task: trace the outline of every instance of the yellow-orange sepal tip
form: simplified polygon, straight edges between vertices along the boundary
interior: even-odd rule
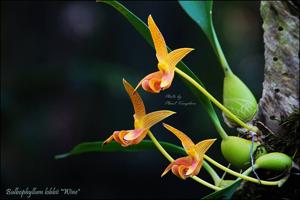
[[[125,89],[131,100],[133,107],[134,107],[135,115],[137,118],[141,118],[141,117],[145,116],[146,113],[144,104],[142,99],[139,94],[134,92],[134,88],[123,78],[123,84]]]
[[[184,147],[185,151],[188,152],[189,150],[190,149],[194,147],[195,145],[193,141],[185,134],[179,130],[165,123],[163,123],[163,126],[168,130],[174,134],[181,142],[183,147]]]
[[[211,146],[216,140],[217,139],[208,139],[201,141],[195,145],[195,150],[196,148],[197,153],[202,154],[200,153],[204,154]]]
[[[154,45],[156,52],[157,59],[160,61],[167,56],[168,52],[166,44],[163,36],[153,19],[151,15],[149,15],[148,18],[148,25],[151,35]]]
[[[168,67],[169,67],[169,71],[173,71],[178,63],[188,54],[195,49],[191,48],[178,48],[180,49],[176,49],[172,51],[167,55],[166,60],[167,61],[165,61]]]

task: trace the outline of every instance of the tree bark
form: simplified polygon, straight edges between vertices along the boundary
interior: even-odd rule
[[[266,148],[270,152],[276,151],[283,152],[291,156],[295,155],[294,159],[295,163],[299,165],[299,151],[297,151],[300,145],[299,128],[299,3],[292,1],[261,1],[260,10],[263,21],[265,52],[265,66],[263,88],[262,96],[259,102],[259,110],[255,118],[252,123],[260,129],[260,133],[257,138]],[[281,188],[252,184],[247,182],[242,185],[241,189],[236,192],[234,196],[235,199],[294,199],[300,196],[300,183],[299,176],[291,171],[289,179]],[[270,177],[274,173],[258,171],[263,175]]]

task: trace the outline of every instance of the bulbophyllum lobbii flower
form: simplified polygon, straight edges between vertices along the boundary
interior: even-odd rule
[[[140,96],[137,92],[135,92],[133,87],[124,79],[123,80],[123,84],[125,88],[125,89],[129,96],[133,105],[135,114],[133,115],[134,119],[134,129],[132,130],[128,130],[114,131],[112,135],[106,140],[102,144],[106,144],[114,140],[119,143],[123,146],[125,147],[131,145],[137,144],[142,141],[145,137],[149,129],[154,125],[168,117],[173,114],[175,114],[175,112],[167,110],[162,110],[153,112],[146,114],[145,107],[143,102]]]
[[[193,142],[187,135],[171,126],[166,124],[163,124],[165,128],[172,132],[174,134],[180,139],[185,150],[188,155],[189,156],[179,158],[170,163],[162,174],[161,176],[163,176],[170,170],[178,177],[184,179],[188,177],[197,175],[202,167],[204,154],[210,147],[214,142],[217,139],[209,139],[198,142],[200,143],[194,144]]]
[[[156,52],[156,56],[158,61],[158,67],[159,71],[150,74],[145,77],[140,81],[135,90],[141,85],[145,91],[153,93],[158,93],[162,90],[164,90],[170,87],[173,80],[176,66],[187,54],[193,50],[192,48],[180,48],[172,51],[168,53],[167,47],[163,36],[154,21],[151,15],[149,15],[148,20],[148,25],[153,41]]]

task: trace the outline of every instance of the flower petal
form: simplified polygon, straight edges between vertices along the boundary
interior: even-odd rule
[[[132,130],[128,131],[128,132],[124,137],[124,139],[128,141],[133,140],[140,136],[145,130],[146,129],[134,129],[136,130]]]
[[[114,139],[112,134],[111,136],[106,139],[102,144],[103,145],[105,145],[109,143]]]
[[[195,145],[195,149],[198,156],[202,157],[205,153],[215,141],[217,139],[209,139],[201,141]]]
[[[178,173],[180,177],[181,178],[185,180],[187,177],[186,173],[187,167],[188,166],[181,165],[179,166],[178,167]]]
[[[131,141],[131,143],[132,145],[140,143],[146,136],[148,132],[149,129],[144,129],[144,131],[139,135],[140,136],[135,139]]]
[[[124,147],[126,147],[130,145],[130,142],[124,139],[125,135],[130,131],[132,130],[127,131],[129,130],[123,130],[119,132],[118,137],[119,140],[121,145]]]
[[[181,48],[174,50],[167,55],[166,64],[167,62],[170,70],[174,70],[176,66],[178,63],[179,62],[189,53],[193,50],[195,49],[189,48]]]
[[[174,71],[171,71],[167,73],[163,73],[160,85],[161,88],[166,89],[170,87],[174,77]]]
[[[186,157],[182,157],[175,160],[174,163],[177,165],[183,165],[190,166],[191,165],[193,160],[191,156],[184,156]]]
[[[159,110],[161,111],[156,111],[146,114],[143,119],[143,128],[145,128],[149,129],[154,125],[168,117],[174,114],[175,114],[175,112],[167,110]]]
[[[172,173],[178,177],[180,177],[179,173],[178,172],[178,167],[180,166],[176,165],[173,165],[172,169]]]
[[[155,93],[161,92],[160,91],[160,84],[162,77],[162,73],[161,71],[157,71],[157,72],[152,73],[143,78],[138,84],[134,90],[135,92],[142,84],[143,89],[148,92]],[[151,86],[150,88],[150,80],[155,80],[154,82],[152,81]],[[159,87],[158,88],[153,87],[156,85],[158,85]],[[155,82],[159,82],[159,84],[155,84]]]
[[[168,54],[168,53],[165,41],[163,36],[158,28],[151,15],[149,15],[148,18],[148,25],[152,38],[156,52],[156,56],[159,62],[165,59]]]
[[[202,166],[203,158],[202,156],[202,159],[196,160],[197,159],[193,159],[192,164],[189,168],[186,173],[187,176],[193,175],[197,175],[199,172]]]
[[[161,176],[162,177],[172,168],[173,170],[172,166],[174,165],[174,162],[171,162],[164,171]]]
[[[142,117],[146,114],[145,107],[143,101],[140,96],[137,92],[134,92],[134,88],[124,79],[123,78],[123,83],[124,87],[130,98],[134,108],[135,113],[135,117],[137,118],[141,118]]]
[[[115,131],[113,133],[108,139],[103,142],[103,145],[107,144],[113,140],[125,147],[136,144],[140,143],[146,136],[148,129],[137,129],[133,130],[129,130]]]
[[[196,167],[192,173],[190,174],[194,176],[194,175],[198,175],[198,172],[199,174],[201,167],[202,169],[203,161],[203,156],[197,163]]]
[[[171,126],[167,124],[163,123],[163,126],[178,137],[180,139],[185,150],[187,153],[192,147],[193,149],[195,145],[192,141],[187,135]]]
[[[178,166],[181,166],[182,165],[187,167],[191,165],[191,162],[192,160],[190,156],[185,156],[187,157],[182,157],[175,160],[169,164],[162,174],[161,177],[165,175],[171,168],[172,170],[172,171],[176,176],[180,177],[178,173]]]
[[[113,140],[114,140],[119,143],[120,143],[119,139],[115,139],[118,138],[118,135],[120,131],[114,131],[112,135],[103,142],[103,145],[105,145],[109,143]]]
[[[159,93],[161,90],[161,85],[160,87],[161,81],[161,79],[153,78],[149,80],[147,88],[149,87],[150,88],[150,92],[155,93]]]
[[[114,131],[113,135],[112,133],[113,138],[116,142],[121,144],[121,140],[119,139],[119,135],[120,131]]]

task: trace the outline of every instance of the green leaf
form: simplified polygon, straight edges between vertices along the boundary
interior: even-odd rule
[[[226,76],[227,73],[231,73],[231,70],[228,64],[221,47],[218,40],[213,24],[212,15],[213,0],[209,0],[207,1],[178,1],[180,5],[183,9],[197,24],[202,30],[205,34],[209,40],[214,50],[217,55]]]
[[[119,144],[114,141],[113,141],[108,144],[104,145],[102,145],[103,141],[91,142],[87,142],[76,145],[70,152],[64,154],[58,155],[55,156],[55,159],[60,159],[75,155],[78,155],[82,153],[95,152],[135,152],[145,150],[151,150],[156,148],[154,144],[151,140],[144,140],[138,144],[124,148]],[[180,147],[167,142],[160,142],[161,145],[167,150],[171,152],[177,153],[182,155],[186,155],[184,149]]]
[[[86,142],[76,145],[72,150],[68,152],[63,154],[57,155],[53,158],[58,159],[62,159],[71,156],[78,155],[83,153],[100,152],[136,152],[146,150],[150,150],[157,149],[157,148],[154,143],[150,140],[143,140],[138,144],[124,148],[119,144],[114,141],[111,142],[105,145],[102,145],[103,141],[90,142]],[[166,142],[159,141],[160,145],[165,149],[170,152],[185,156],[186,154],[185,150],[183,148],[173,144]],[[216,182],[220,179],[216,173],[206,161],[204,159],[203,164],[203,168],[211,174],[215,182]],[[212,171],[214,172],[212,175]]]
[[[146,24],[140,19],[130,11],[127,8],[117,1],[96,1],[99,2],[103,2],[113,7],[114,8],[126,18],[131,24],[152,47],[154,47],[153,44],[151,36],[148,28]],[[226,134],[221,125],[218,117],[209,99],[204,95],[197,90],[193,85],[186,81],[187,80],[182,79],[184,82],[193,93],[198,99],[209,115],[219,133],[221,132],[224,134]],[[183,71],[191,77],[197,82],[204,87],[203,83],[200,80],[183,62],[180,62],[177,66],[179,69]],[[168,48],[170,52],[170,50],[172,49]]]
[[[63,154],[57,155],[56,154],[55,159],[62,159],[71,156],[78,155],[83,153],[100,152],[136,152],[146,150],[152,150],[157,148],[151,140],[143,140],[143,141],[136,145],[130,146],[125,148],[123,147],[119,144],[114,141],[113,141],[108,144],[102,146],[103,142],[104,141],[88,142],[83,143],[76,145],[70,152]],[[238,180],[234,182],[234,183],[227,187],[223,189],[216,192],[214,192],[204,197],[203,199],[230,199],[233,194],[235,191],[239,186],[242,180]],[[186,154],[185,150],[181,147],[172,144],[167,142],[163,142],[161,141],[159,142],[167,151],[183,155],[187,155]],[[209,165],[204,161],[204,165]]]
[[[212,14],[211,16],[212,11],[213,1],[211,0],[207,1],[178,1],[181,6],[190,17],[198,24],[209,39],[212,43],[214,37],[213,33]]]
[[[242,181],[243,180],[239,179],[237,180],[229,186],[223,189],[212,193],[202,198],[203,200],[208,199],[225,199],[223,200],[231,199],[232,196],[236,190],[240,185]]]

